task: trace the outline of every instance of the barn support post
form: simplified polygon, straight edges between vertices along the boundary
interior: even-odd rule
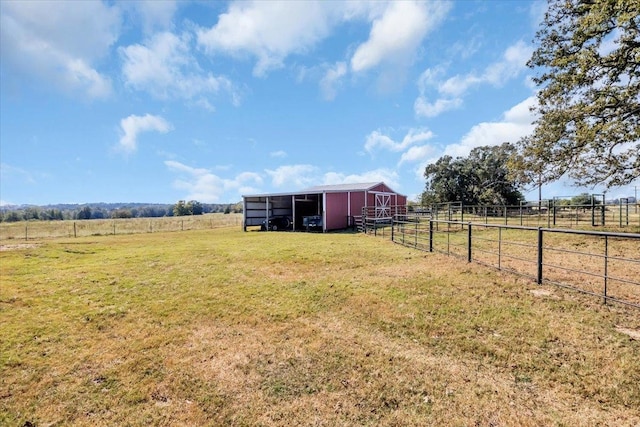
[[[291,197],[292,209],[292,229],[295,233],[296,229],[296,210],[295,195],[292,195]]]
[[[266,199],[266,210],[265,217],[266,231],[270,231],[269,227],[270,213],[270,203],[269,196],[267,196]]]
[[[322,196],[322,229],[323,233],[327,233],[327,209],[326,211],[327,205],[327,199],[326,195],[327,195],[326,191],[323,191]]]
[[[246,197],[243,197],[243,213],[242,228],[245,233],[247,230],[246,222],[247,216],[246,201]]]

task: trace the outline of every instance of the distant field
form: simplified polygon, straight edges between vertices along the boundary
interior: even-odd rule
[[[228,214],[216,213],[204,215],[150,218],[77,220],[53,221],[24,221],[0,224],[0,241],[69,237],[73,237],[143,233],[194,230],[233,226],[241,227],[243,214]]]
[[[360,234],[243,233],[239,226],[172,233],[158,232],[10,242],[0,254],[0,425],[16,426],[33,425],[232,425],[236,426],[345,425],[397,426],[416,425],[505,425],[636,426],[640,424],[640,317],[637,309],[602,305],[597,299],[547,286],[442,255],[422,252]]]

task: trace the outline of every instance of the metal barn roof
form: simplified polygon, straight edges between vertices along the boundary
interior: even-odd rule
[[[383,184],[382,182],[371,182],[367,183],[355,183],[345,184],[327,185],[315,186],[311,187],[301,190],[301,192],[310,193],[334,192],[353,191],[365,191],[370,189],[378,185]]]
[[[385,183],[380,181],[381,182],[355,183],[313,186],[297,191],[292,192],[276,193],[253,194],[249,195],[243,195],[244,198],[253,197],[264,197],[283,196],[327,193],[334,192],[348,192],[367,191],[379,185],[384,185],[389,188]]]

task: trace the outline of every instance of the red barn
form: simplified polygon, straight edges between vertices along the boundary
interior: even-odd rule
[[[366,215],[381,219],[389,218],[397,212],[396,206],[406,207],[408,197],[394,191],[383,182],[372,183],[346,184],[317,186],[290,193],[282,193],[247,195],[243,196],[244,210],[244,229],[249,226],[265,226],[271,224],[270,229],[287,228],[295,230],[305,230],[312,226],[319,230],[326,231],[344,229],[354,225],[356,220],[362,217],[364,210]]]

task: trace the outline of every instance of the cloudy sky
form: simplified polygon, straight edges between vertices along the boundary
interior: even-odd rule
[[[443,155],[464,156],[474,147],[516,141],[530,131],[535,93],[526,64],[546,3],[539,1],[304,1],[271,2],[267,1],[210,2],[198,1],[1,1],[0,6],[1,89],[0,120],[1,204],[34,204],[101,202],[144,202],[173,203],[180,199],[225,203],[239,201],[242,194],[294,191],[311,185],[381,181],[414,199],[424,188],[423,167]],[[543,189],[544,198],[576,193],[581,190],[555,185]],[[633,187],[615,191],[633,196]]]

